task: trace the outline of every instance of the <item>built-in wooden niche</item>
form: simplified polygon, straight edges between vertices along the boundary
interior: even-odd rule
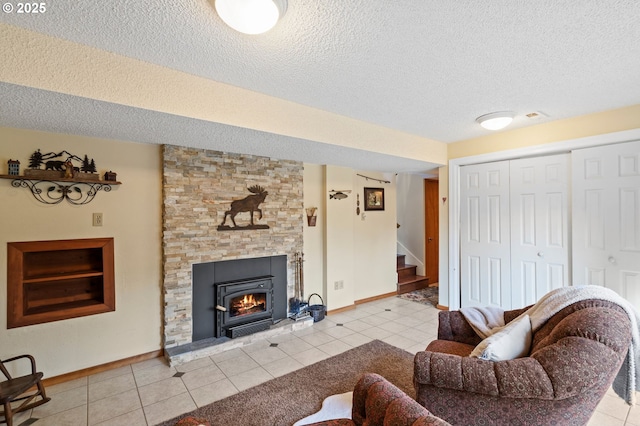
[[[26,242],[8,242],[7,319],[8,328],[12,328],[108,312],[115,311],[114,265],[114,238],[88,239]]]

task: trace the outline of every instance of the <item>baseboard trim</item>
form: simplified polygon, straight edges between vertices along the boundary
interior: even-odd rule
[[[445,306],[438,304],[436,306],[437,309],[442,310],[448,311],[449,310],[448,306]]]
[[[351,305],[350,305],[336,309],[329,311],[327,311],[327,316],[337,314],[347,311],[349,311],[355,309],[355,304]]]
[[[374,301],[398,295],[396,291],[388,293],[379,295],[355,301],[354,304],[357,305]]]
[[[332,310],[327,312],[327,315],[337,314],[342,312],[349,311],[355,309],[357,305],[366,303],[395,296],[397,295],[397,292],[393,292],[384,294],[354,301],[353,305],[350,305]]]
[[[160,349],[161,350],[154,351],[139,355],[134,356],[120,360],[111,362],[56,376],[49,378],[43,379],[44,386],[50,386],[73,380],[95,374],[151,359],[164,356],[164,350]]]

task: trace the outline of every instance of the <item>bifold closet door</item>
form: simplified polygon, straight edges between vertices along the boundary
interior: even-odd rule
[[[461,306],[499,306],[509,310],[511,305],[510,278],[509,175],[509,162],[505,161],[461,167],[460,174],[461,189],[460,260]]]
[[[517,309],[534,303],[551,290],[569,285],[570,274],[569,269],[569,171],[570,156],[566,154],[514,160],[510,161],[511,281],[512,307]]]
[[[640,310],[640,141],[597,147],[572,151],[573,215],[573,285],[587,284],[598,285],[610,288],[634,304]]]

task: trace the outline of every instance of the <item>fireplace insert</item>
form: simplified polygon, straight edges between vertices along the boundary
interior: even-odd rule
[[[248,279],[223,282],[215,284],[216,320],[216,337],[224,337],[235,338],[268,329],[273,322],[273,287],[272,276],[261,276]]]
[[[193,342],[209,339],[226,338],[228,334],[237,335],[240,331],[237,327],[251,328],[247,325],[255,320],[264,322],[253,327],[264,327],[253,332],[262,331],[274,322],[287,318],[288,296],[287,278],[289,265],[286,254],[275,256],[246,258],[193,264],[193,278],[192,311],[193,328],[192,338]],[[218,300],[218,286],[221,290],[220,295],[239,292],[236,297],[242,297],[243,310],[234,312],[229,304],[234,297]],[[262,299],[253,303],[249,299],[252,292],[255,300],[264,297],[264,309]],[[263,283],[265,287],[259,287],[262,281],[270,279],[271,283]],[[271,297],[267,297],[269,285],[271,288]],[[217,310],[218,305],[230,311]],[[271,317],[266,313],[271,311]],[[246,294],[248,301],[244,300]],[[271,324],[266,323],[272,319]],[[256,291],[251,291],[253,287]]]

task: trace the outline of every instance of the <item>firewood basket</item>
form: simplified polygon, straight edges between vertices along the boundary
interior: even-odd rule
[[[309,296],[307,309],[312,317],[314,322],[320,321],[324,319],[326,312],[326,307],[322,298],[319,294],[314,293]],[[320,297],[321,304],[316,304],[312,305],[310,301],[312,296],[316,295],[319,299]]]

